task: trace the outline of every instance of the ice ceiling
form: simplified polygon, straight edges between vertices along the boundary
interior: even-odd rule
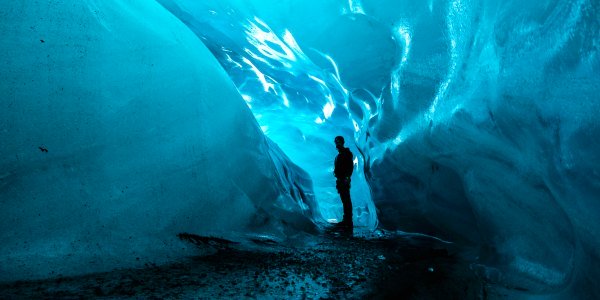
[[[173,237],[181,231],[235,238],[257,234],[281,241],[313,232],[320,224],[342,216],[332,174],[335,135],[344,135],[356,157],[352,189],[356,226],[426,233],[475,249],[473,269],[492,281],[552,298],[597,296],[600,261],[600,124],[595,117],[600,110],[600,4],[594,0],[502,1],[483,0],[421,1],[383,0],[255,0],[162,0],[137,3],[115,0],[21,4],[9,2],[0,3],[0,27],[3,33],[0,129],[0,279],[33,278],[126,266],[178,257],[189,251]]]

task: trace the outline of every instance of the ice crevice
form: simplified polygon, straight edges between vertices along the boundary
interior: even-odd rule
[[[170,260],[193,251],[175,237],[182,231],[239,240],[245,236],[265,236],[278,241],[298,240],[315,234],[326,222],[341,219],[342,210],[332,174],[335,136],[344,136],[356,158],[352,185],[355,225],[369,231],[380,228],[396,232],[417,232],[472,249],[473,270],[501,285],[549,298],[598,298],[600,210],[600,125],[596,115],[600,108],[599,4],[590,0],[541,2],[462,0],[434,1],[338,1],[300,0],[222,1],[160,0],[141,3],[117,0],[43,3],[0,3],[0,27],[5,34],[1,49],[0,116],[0,281],[97,271]]]

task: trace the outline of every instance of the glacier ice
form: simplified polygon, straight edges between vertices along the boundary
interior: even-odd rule
[[[550,298],[592,298],[600,296],[595,282],[600,276],[600,223],[600,124],[595,117],[600,110],[600,4],[594,0],[504,1],[482,0],[337,0],[237,0],[221,1],[161,0],[144,4],[89,0],[71,6],[61,1],[45,4],[2,3],[3,61],[0,161],[2,268],[20,268],[9,262],[16,254],[35,257],[42,248],[56,256],[93,251],[95,259],[107,259],[127,246],[126,227],[156,236],[137,240],[135,251],[171,253],[180,245],[166,237],[176,231],[214,232],[225,236],[232,231],[263,232],[283,236],[292,233],[282,218],[300,229],[342,216],[332,177],[333,137],[340,134],[355,142],[351,149],[357,156],[352,192],[359,226],[418,232],[433,235],[475,249],[473,269],[498,284]],[[235,218],[221,208],[224,200],[236,202]],[[113,249],[95,247],[99,235],[115,244]],[[131,209],[150,204],[151,217]],[[150,247],[155,241],[167,241],[172,246]],[[68,243],[82,236],[89,240],[73,245]],[[96,224],[114,226],[100,231]]]
[[[280,35],[264,21],[243,9],[245,3],[239,4],[240,9],[233,9],[228,2],[164,1],[159,1],[201,38],[225,68],[252,110],[266,135],[272,140],[299,165],[305,169],[312,179],[319,217],[316,222],[341,220],[341,205],[332,175],[333,169],[332,160],[337,153],[332,140],[337,135],[345,135],[351,141],[355,129],[346,109],[335,109],[348,106],[349,96],[347,89],[342,85],[337,65],[329,56],[319,52],[313,53],[327,68],[317,65],[309,55],[300,48],[291,32],[283,29]],[[356,225],[373,229],[377,224],[376,213],[362,168],[364,164],[362,156],[356,155],[356,173],[353,177],[352,198]],[[354,154],[361,153],[354,145],[349,145]]]
[[[134,3],[123,1],[57,1],[44,3],[3,2],[1,27],[6,36],[0,48],[3,57],[2,70],[0,122],[0,280],[30,279],[60,274],[65,275],[167,261],[190,253],[175,237],[181,232],[234,237],[250,233],[282,238],[293,228],[311,231],[311,211],[315,210],[310,178],[264,136],[254,118],[225,72],[203,44],[160,5],[154,2]]]
[[[597,241],[598,188],[597,123],[593,118],[598,110],[599,73],[597,3],[589,1],[551,1],[531,3],[488,1],[207,1],[163,0],[159,1],[197,34],[217,57],[249,104],[264,131],[314,178],[317,198],[324,196],[318,187],[327,181],[316,173],[321,163],[312,165],[297,148],[321,149],[333,122],[337,128],[351,128],[362,159],[365,177],[380,224],[385,228],[427,233],[477,248],[482,274],[498,272],[503,276],[494,276],[504,285],[546,294],[592,293],[589,278],[598,278]],[[333,118],[320,118],[319,111],[330,98],[334,98]],[[305,77],[318,79],[322,86],[316,86]]]

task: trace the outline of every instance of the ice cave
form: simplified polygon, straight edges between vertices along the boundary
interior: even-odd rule
[[[419,235],[454,245],[472,272],[496,291],[490,298],[533,299],[600,299],[600,121],[595,117],[600,111],[600,1],[592,0],[495,1],[491,0],[150,0],[4,1],[0,2],[0,72],[0,298],[16,296],[7,292],[17,282],[30,282],[165,264],[196,255],[198,248],[177,236],[182,232],[242,243],[259,240],[285,247],[307,247],[322,237],[322,230],[341,219],[342,208],[332,171],[336,153],[333,138],[341,134],[355,157],[351,191],[355,231],[401,236]]]

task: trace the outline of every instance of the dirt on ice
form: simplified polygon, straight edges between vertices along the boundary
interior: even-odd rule
[[[469,264],[458,258],[447,244],[431,238],[411,236],[359,235],[350,236],[334,233],[320,238],[310,246],[296,247],[285,246],[267,242],[260,246],[247,247],[243,244],[234,244],[224,240],[183,234],[181,238],[202,247],[213,247],[212,254],[193,257],[166,265],[152,265],[142,268],[117,270],[74,277],[65,277],[43,280],[6,283],[0,285],[0,298],[17,299],[28,298],[139,298],[216,299],[220,298],[281,299],[366,299],[487,299],[485,282],[469,268]]]

